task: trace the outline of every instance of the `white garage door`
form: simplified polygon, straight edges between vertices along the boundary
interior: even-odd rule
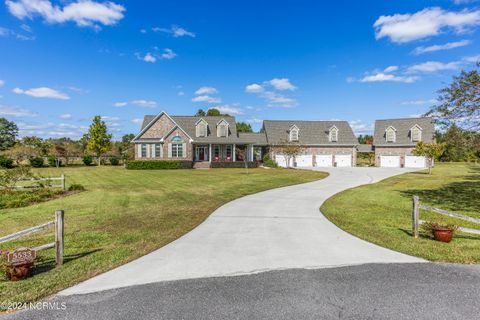
[[[332,167],[333,165],[333,156],[331,155],[316,155],[316,166],[319,167]]]
[[[337,165],[337,167],[351,167],[352,165],[352,155],[350,154],[348,155],[335,155],[335,161]]]
[[[422,156],[406,156],[405,159],[405,167],[408,168],[425,168],[427,163],[426,160],[426,158]]]
[[[311,167],[313,166],[313,162],[312,155],[299,155],[295,157],[295,159],[297,167]]]
[[[282,167],[287,167],[286,162],[286,157],[283,155],[275,155],[275,160],[278,165]],[[291,157],[289,167],[293,167],[293,160]]]
[[[400,156],[381,156],[380,159],[380,166],[383,167],[396,167],[394,168],[400,167]]]

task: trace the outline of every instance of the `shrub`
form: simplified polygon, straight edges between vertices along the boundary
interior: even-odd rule
[[[93,157],[89,155],[85,155],[82,160],[83,162],[86,166],[90,166],[93,162]]]
[[[245,163],[243,162],[237,161],[239,162],[212,162],[210,166],[212,168],[245,168]],[[258,163],[253,161],[248,161],[247,164],[248,168],[256,168],[258,167]]]
[[[83,185],[79,184],[73,184],[69,186],[68,191],[85,191],[85,187]]]
[[[11,208],[16,208],[28,206],[33,204],[47,201],[59,196],[63,194],[63,190],[56,189],[50,188],[43,188],[45,189],[26,190],[22,191],[0,190],[0,209]]]
[[[44,163],[44,159],[41,157],[34,157],[29,159],[30,165],[35,168],[38,168],[43,167]]]
[[[194,166],[192,161],[170,160],[134,160],[126,162],[126,168],[129,169],[134,170],[157,169],[190,169]]]
[[[62,162],[61,159],[58,158],[52,155],[50,156],[48,156],[47,160],[50,167],[56,167],[57,165],[57,160],[58,162],[58,166],[62,166]]]
[[[263,162],[263,166],[273,168],[277,168],[278,166],[278,164],[273,160],[269,159]]]
[[[109,160],[109,161],[112,166],[116,166],[119,165],[120,161],[120,157],[114,156],[115,157],[111,157]]]
[[[8,168],[13,168],[13,163],[14,163],[13,159],[10,158],[6,156],[2,155],[0,155],[0,166],[1,168],[5,168],[10,169]]]

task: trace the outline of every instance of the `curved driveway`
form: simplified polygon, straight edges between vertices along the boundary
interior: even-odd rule
[[[361,240],[341,230],[330,222],[320,213],[319,208],[326,199],[343,190],[364,184],[372,183],[391,176],[407,172],[405,169],[379,168],[333,168],[321,170],[330,172],[329,177],[319,181],[271,190],[244,197],[226,204],[218,209],[194,230],[173,242],[143,257],[65,290],[59,295],[81,294],[141,284],[172,280],[238,275],[294,268],[310,269],[371,263],[399,263],[422,262],[423,260],[392,251]]]

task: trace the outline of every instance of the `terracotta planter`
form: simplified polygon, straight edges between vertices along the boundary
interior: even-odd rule
[[[31,267],[33,264],[33,262],[29,263],[19,265],[15,265],[7,266],[6,269],[6,274],[8,279],[12,281],[16,281],[25,279],[27,277]]]
[[[451,241],[453,236],[454,230],[450,229],[432,229],[434,237],[435,240],[443,242],[448,243]]]

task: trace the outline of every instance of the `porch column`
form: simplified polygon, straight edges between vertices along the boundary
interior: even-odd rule
[[[250,161],[254,161],[254,148],[253,144],[251,145],[250,146]]]
[[[232,154],[233,162],[237,161],[236,160],[236,144],[233,144],[233,148],[232,150],[233,156]]]
[[[211,162],[212,154],[212,144],[209,144],[209,158],[208,156],[209,162]]]

